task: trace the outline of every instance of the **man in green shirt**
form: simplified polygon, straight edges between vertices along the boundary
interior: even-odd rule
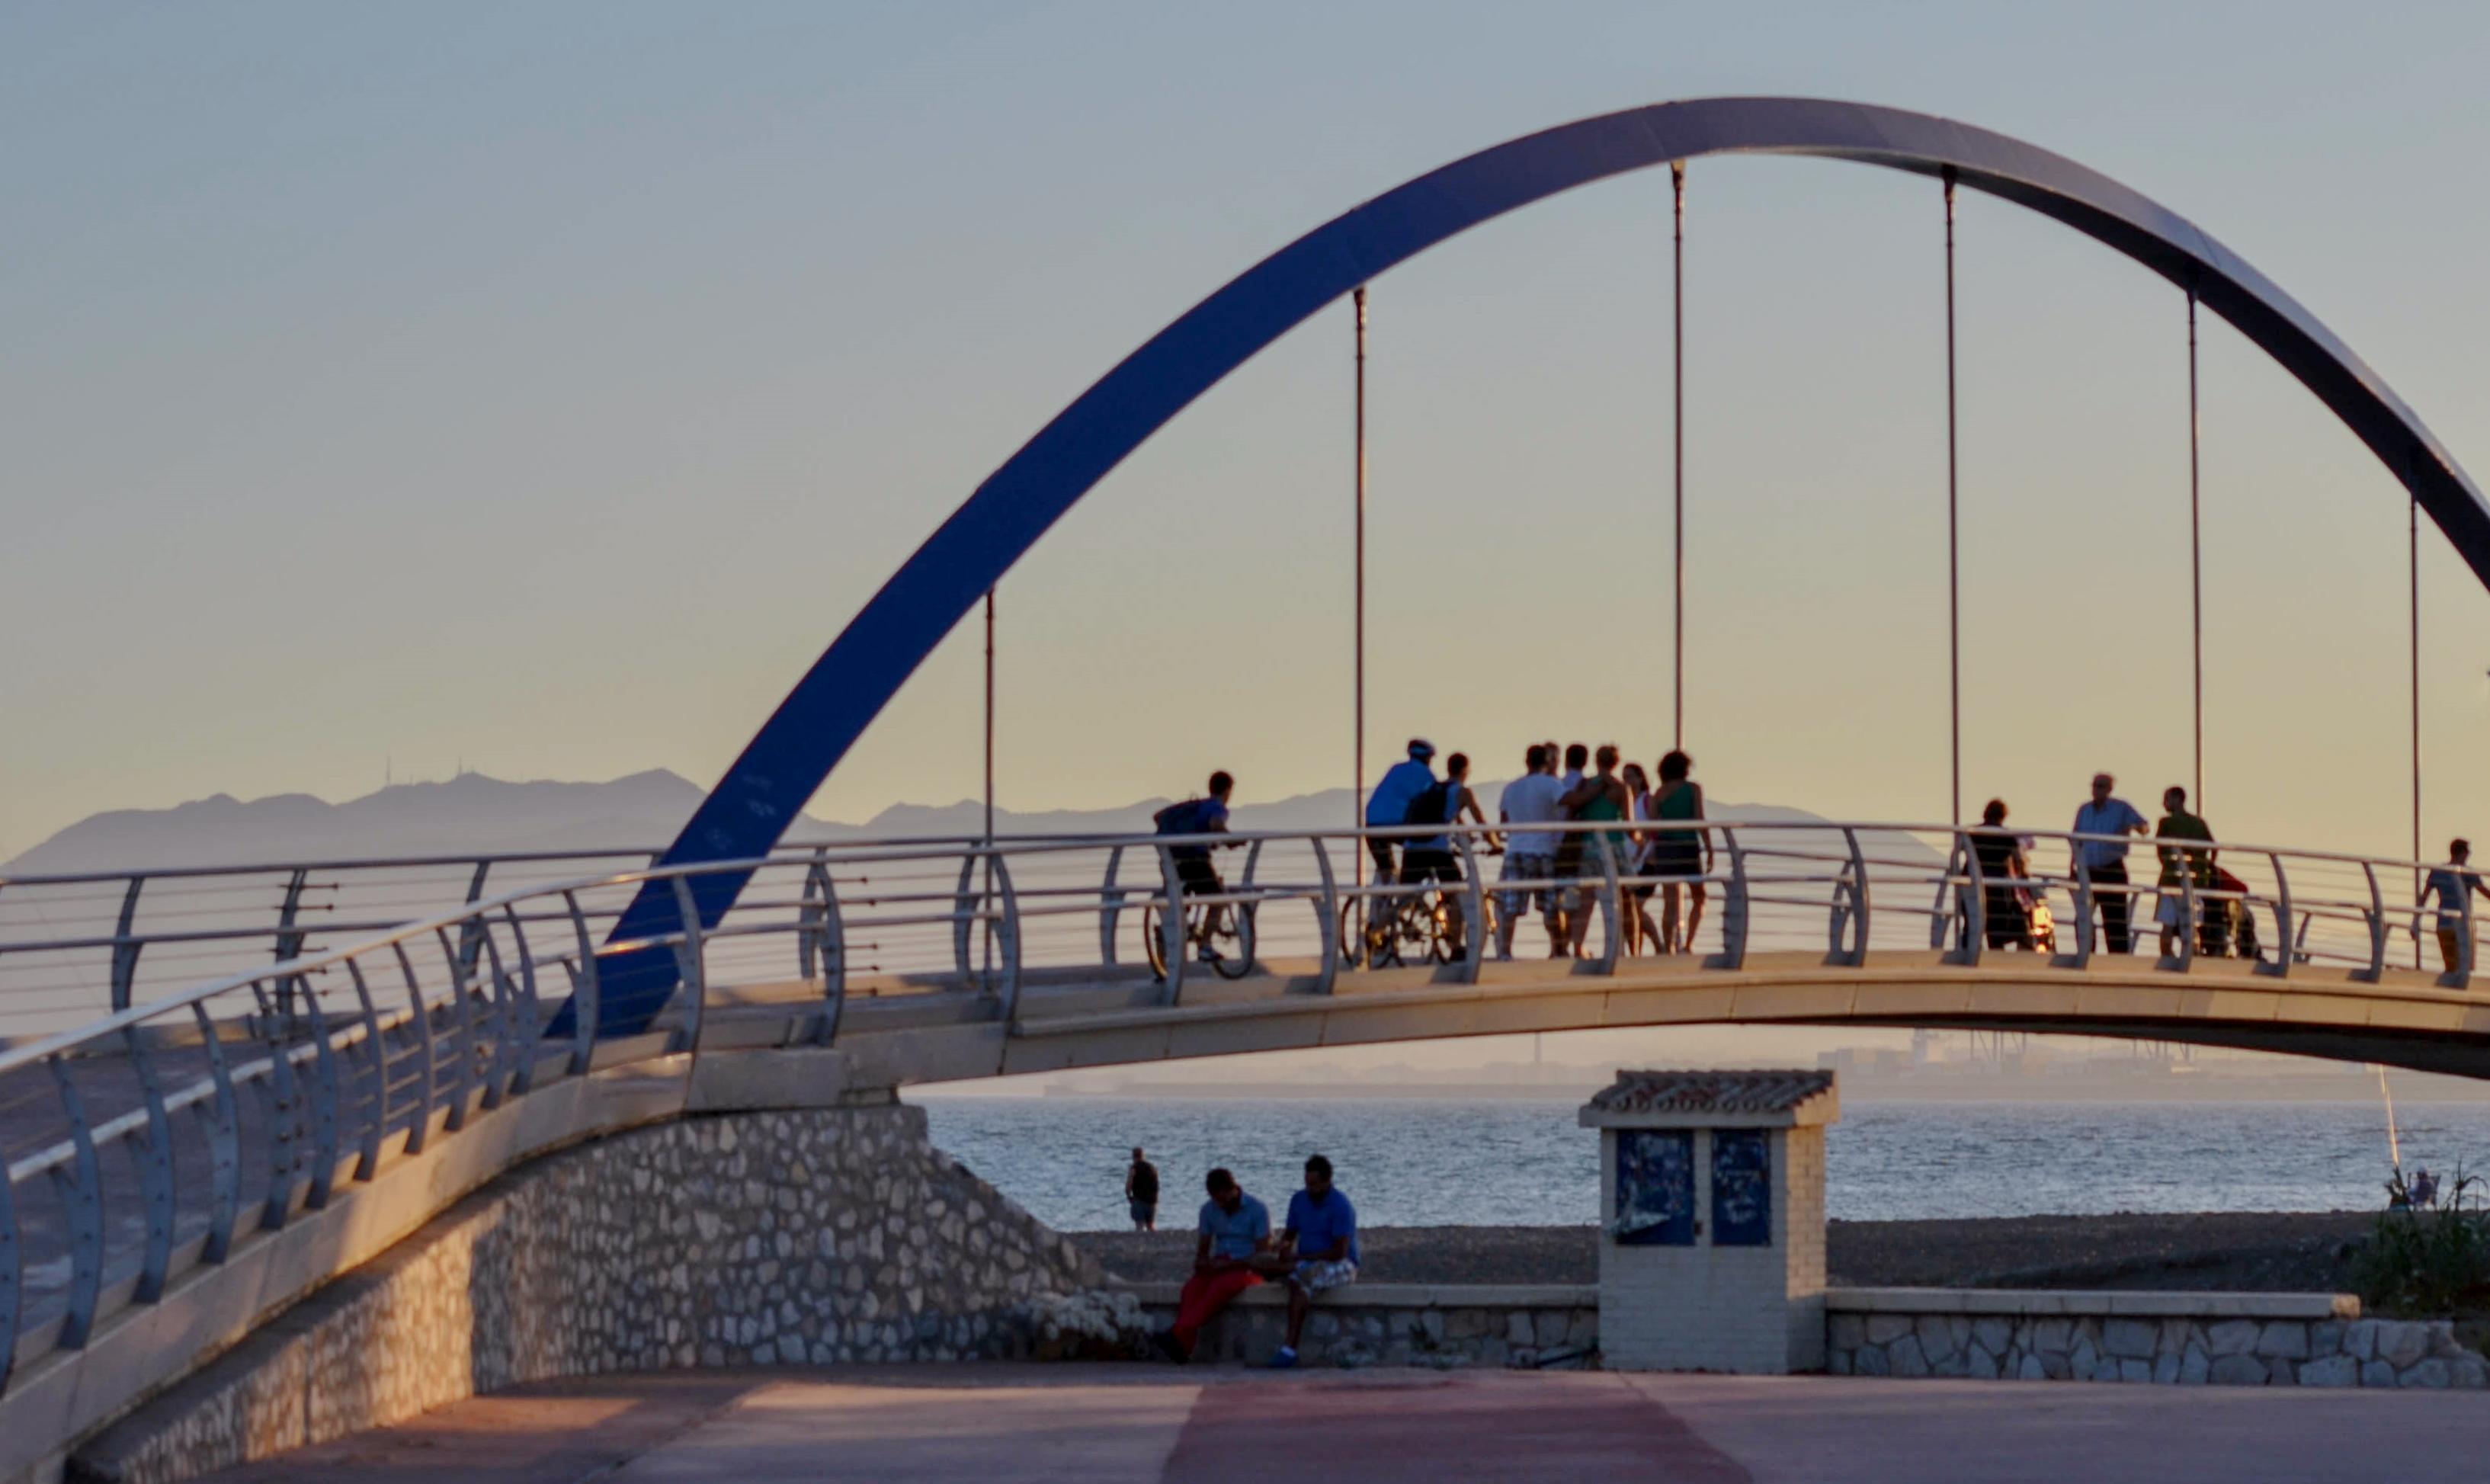
[[[2160,864],[2157,918],[2160,925],[2160,951],[2162,958],[2174,957],[2178,934],[2184,927],[2192,931],[2193,924],[2186,921],[2181,887],[2183,870],[2200,892],[2215,886],[2215,849],[2157,847]],[[2210,842],[2215,838],[2205,819],[2186,811],[2186,790],[2175,785],[2164,792],[2165,814],[2157,827],[2156,838]]]

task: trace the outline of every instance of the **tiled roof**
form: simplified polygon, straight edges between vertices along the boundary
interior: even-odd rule
[[[1697,1113],[1758,1114],[1791,1112],[1812,1098],[1832,1091],[1835,1074],[1824,1070],[1707,1071],[1620,1070],[1615,1083],[1594,1095],[1589,1107],[1610,1113],[1694,1114]]]

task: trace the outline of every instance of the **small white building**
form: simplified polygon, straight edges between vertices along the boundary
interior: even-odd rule
[[[1579,1123],[1601,1130],[1603,1237],[1600,1252],[1600,1330],[1603,1363],[1610,1369],[1777,1374],[1823,1370],[1825,1362],[1825,1127],[1839,1117],[1835,1076],[1830,1071],[1626,1071],[1579,1111]]]

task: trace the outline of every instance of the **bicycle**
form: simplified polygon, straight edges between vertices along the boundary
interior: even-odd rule
[[[1365,938],[1362,954],[1359,937],[1359,900],[1343,904],[1338,936],[1344,964],[1377,968],[1423,963],[1444,964],[1467,954],[1466,931],[1455,934],[1448,906],[1453,896],[1441,883],[1431,881],[1424,891],[1384,898],[1365,898]],[[1492,890],[1482,892],[1481,905],[1487,916],[1482,925],[1482,943],[1493,942],[1499,906]],[[1491,848],[1479,854],[1491,857],[1502,852]]]
[[[1240,915],[1252,912],[1249,904],[1230,904],[1224,913],[1210,906],[1188,902],[1185,909],[1184,947],[1224,979],[1239,979],[1252,970],[1251,960],[1244,952],[1238,925]],[[1163,980],[1169,976],[1159,902],[1154,899],[1143,910],[1142,928],[1147,958],[1155,976]]]

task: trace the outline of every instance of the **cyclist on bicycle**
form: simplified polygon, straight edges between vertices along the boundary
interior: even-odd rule
[[[1448,756],[1445,778],[1421,791],[1407,805],[1404,824],[1461,824],[1465,814],[1470,821],[1485,825],[1484,813],[1465,781],[1470,763],[1465,754],[1456,752]],[[1464,879],[1452,838],[1447,834],[1409,840],[1404,851],[1401,883],[1407,886],[1433,881],[1449,887],[1461,885]],[[1455,945],[1450,957],[1458,963],[1465,954],[1464,913],[1461,897],[1448,890],[1442,894],[1448,943]]]
[[[1426,739],[1412,739],[1407,744],[1407,759],[1387,770],[1371,794],[1363,817],[1367,827],[1390,827],[1409,823],[1406,813],[1412,800],[1436,783],[1431,762],[1435,749]],[[1401,879],[1395,869],[1394,837],[1368,837],[1367,846],[1377,871],[1377,885],[1396,885]]]
[[[1185,836],[1228,833],[1229,800],[1234,784],[1231,774],[1222,770],[1209,775],[1207,795],[1166,806],[1154,815],[1155,833],[1162,836]],[[1220,894],[1225,887],[1209,857],[1212,848],[1231,848],[1243,842],[1226,841],[1218,845],[1191,844],[1170,847],[1184,894]],[[1226,906],[1215,905],[1209,909],[1208,930],[1215,935],[1224,926]],[[1199,951],[1205,962],[1217,956],[1206,940]]]

